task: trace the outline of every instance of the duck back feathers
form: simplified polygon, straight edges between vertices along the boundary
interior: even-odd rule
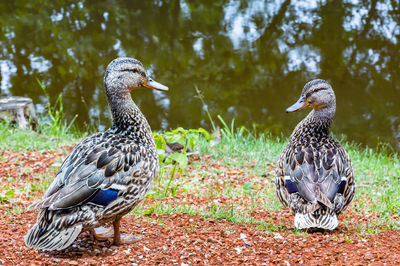
[[[158,155],[152,141],[145,144],[139,139],[133,139],[115,132],[111,129],[103,134],[95,134],[82,141],[66,159],[42,200],[32,205],[30,209],[39,208],[38,223],[29,232],[25,239],[26,243],[29,247],[43,250],[62,249],[69,245],[76,237],[82,229],[93,228],[109,221],[117,215],[123,215],[131,210],[138,204],[150,187],[158,171]],[[52,239],[58,243],[42,245],[47,242],[45,238]],[[73,240],[67,241],[67,235]],[[48,233],[37,234],[43,231]]]

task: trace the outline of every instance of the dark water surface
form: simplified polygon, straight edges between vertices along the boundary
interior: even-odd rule
[[[132,56],[142,61],[154,79],[170,87],[170,92],[164,93],[142,89],[133,92],[134,99],[147,117],[153,129],[211,127],[204,108],[196,96],[195,85],[202,91],[212,116],[220,114],[227,122],[234,118],[236,125],[243,125],[269,131],[276,135],[289,135],[298,121],[306,115],[306,111],[288,115],[283,111],[297,100],[304,85],[309,79],[322,78],[331,82],[336,93],[338,108],[333,130],[336,135],[345,134],[349,140],[373,146],[388,142],[395,150],[400,151],[400,3],[394,0],[276,1],[169,0],[147,1],[50,1],[16,1],[0,0],[0,44],[1,96],[16,95],[32,97],[39,111],[43,111],[47,100],[37,82],[36,77],[46,86],[53,102],[62,93],[68,121],[78,114],[76,123],[81,126],[92,123],[101,130],[110,125],[110,118],[102,82],[104,71],[108,63],[117,56]]]

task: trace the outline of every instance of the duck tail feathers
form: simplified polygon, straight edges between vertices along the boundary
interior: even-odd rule
[[[67,248],[75,240],[82,230],[82,226],[81,224],[73,226],[64,229],[58,229],[52,226],[44,225],[40,223],[36,223],[29,231],[24,238],[26,245],[30,248],[36,249],[44,251],[61,250]]]
[[[332,212],[327,212],[327,213],[317,216],[313,213],[306,213],[304,214],[300,213],[296,213],[295,216],[295,226],[298,230],[299,229],[318,228],[328,230],[333,230],[338,226],[338,222],[336,214]]]
[[[319,187],[318,185],[316,188],[316,193],[315,198],[316,196],[317,201],[321,203],[330,209],[333,209],[334,207],[334,206],[330,200],[326,197]]]

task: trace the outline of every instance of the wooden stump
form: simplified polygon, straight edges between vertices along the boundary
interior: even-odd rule
[[[21,129],[27,129],[32,127],[32,129],[36,129],[38,122],[35,111],[32,99],[26,97],[14,96],[6,97],[0,98],[0,120],[5,120],[12,123],[16,123]]]

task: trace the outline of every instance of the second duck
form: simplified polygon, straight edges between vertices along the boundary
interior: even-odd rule
[[[337,215],[347,208],[355,195],[355,184],[351,160],[342,146],[331,137],[330,128],[336,109],[336,100],[334,92],[330,84],[326,80],[317,79],[309,82],[304,86],[300,99],[285,112],[293,112],[309,106],[313,109],[295,128],[286,147],[281,155],[277,166],[275,184],[278,197],[282,204],[290,209],[295,216],[295,227],[299,229],[318,228],[332,230],[336,228],[338,224]]]

